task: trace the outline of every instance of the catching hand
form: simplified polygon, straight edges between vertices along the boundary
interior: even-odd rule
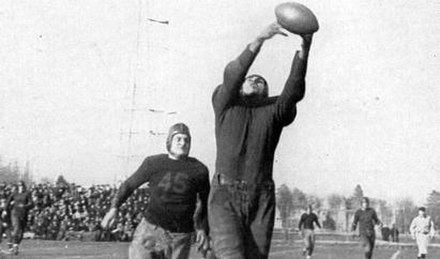
[[[283,33],[282,28],[280,24],[276,22],[274,22],[267,27],[267,28],[262,31],[258,37],[258,39],[262,40],[266,40],[271,38],[275,35],[280,34],[278,35],[288,36],[284,31]]]

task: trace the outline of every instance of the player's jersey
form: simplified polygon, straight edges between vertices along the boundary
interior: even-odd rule
[[[225,69],[223,84],[217,87],[213,94],[212,101],[215,114],[215,129],[217,150],[216,169],[216,174],[223,174],[232,179],[243,180],[249,183],[257,183],[272,181],[272,175],[274,155],[283,127],[292,123],[296,115],[296,104],[304,95],[307,61],[300,58],[296,54],[292,65],[290,75],[280,96],[269,98],[263,101],[254,102],[250,100],[243,100],[239,94],[240,87],[245,80],[246,73],[258,53],[253,53],[248,46],[245,51],[235,60],[229,63]]]
[[[149,182],[149,188],[150,198],[144,215],[148,221],[172,232],[190,232],[194,230],[194,222],[193,218],[196,206],[197,194],[199,194],[202,201],[202,218],[206,218],[206,202],[209,191],[209,178],[208,169],[200,162],[194,158],[188,158],[180,160],[174,160],[169,158],[167,154],[155,155],[147,158],[136,172],[122,184],[111,205],[118,208],[128,197],[134,190],[145,182]]]
[[[364,210],[361,209],[357,210],[355,214],[352,228],[353,228],[354,231],[359,223],[359,231],[360,235],[366,235],[370,236],[375,234],[374,229],[375,225],[380,223],[380,222],[374,209],[370,208],[368,208]]]
[[[306,229],[314,230],[314,223],[319,227],[321,228],[320,224],[319,224],[317,215],[315,213],[311,213],[309,214],[305,213],[301,216],[298,228],[301,229],[303,226],[305,230]]]
[[[33,204],[32,199],[29,192],[20,193],[16,192],[18,193],[12,193],[7,202],[8,209],[14,214],[21,216],[22,216],[26,215],[27,211],[32,208]]]

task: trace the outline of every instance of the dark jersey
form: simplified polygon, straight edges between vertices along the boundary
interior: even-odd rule
[[[262,102],[254,103],[247,101],[240,97],[239,91],[245,79],[246,74],[256,56],[258,51],[254,53],[247,47],[237,59],[229,63],[225,68],[223,84],[217,87],[213,95],[213,104],[215,115],[215,129],[217,150],[216,173],[227,175],[230,179],[244,180],[250,183],[258,183],[272,180],[274,153],[280,137],[283,127],[289,125],[294,119],[296,115],[296,103],[303,98],[305,90],[305,78],[307,64],[307,60],[299,58],[297,53],[294,59],[288,79],[280,96],[269,98]]]
[[[298,227],[300,230],[303,226],[305,230],[306,229],[314,230],[314,223],[320,228],[322,227],[318,221],[318,218],[316,214],[315,213],[311,213],[309,214],[305,213],[301,215],[300,221]]]
[[[368,208],[364,210],[360,209],[356,211],[352,227],[353,231],[355,230],[358,224],[359,224],[359,231],[360,235],[368,235],[370,236],[375,234],[374,230],[374,226],[380,223],[380,222],[374,209],[370,208]]]
[[[33,207],[33,203],[32,198],[29,192],[17,193],[19,192],[11,194],[6,203],[7,204],[7,208],[11,213],[11,215],[15,215],[19,217],[27,217],[27,212]]]
[[[150,197],[144,215],[148,221],[172,232],[191,232],[195,227],[200,229],[207,216],[207,210],[206,206],[209,189],[209,175],[207,167],[194,158],[188,158],[180,160],[174,160],[169,158],[167,154],[162,154],[154,156],[147,157],[137,171],[122,184],[112,202],[112,207],[119,207],[129,196],[135,189],[144,183],[148,181]],[[199,218],[194,221],[194,216],[197,200],[197,195],[199,195],[201,203]]]

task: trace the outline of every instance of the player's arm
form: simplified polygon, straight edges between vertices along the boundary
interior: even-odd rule
[[[318,220],[318,218],[315,214],[315,219],[314,220],[316,225],[321,229],[322,228]]]
[[[31,193],[28,193],[26,197],[26,203],[24,204],[24,208],[27,210],[29,210],[33,208],[34,206],[34,204],[32,198]]]
[[[356,211],[352,225],[352,231],[354,232],[356,230],[359,220],[359,213],[357,212]]]
[[[414,218],[411,223],[410,226],[409,230],[412,237],[415,238],[416,231],[417,225],[417,218]]]
[[[11,211],[15,201],[14,200],[14,195],[12,194],[11,193],[6,201],[5,209],[6,213],[9,213]]]
[[[137,188],[141,185],[149,180],[149,174],[147,170],[148,168],[148,159],[145,159],[141,166],[138,169],[138,170],[123,183],[122,183],[112,200],[110,209],[104,217],[101,223],[102,228],[106,229],[113,224],[115,218],[118,212],[118,209],[133,192]]]
[[[429,235],[432,239],[435,235],[435,231],[434,222],[433,223],[432,219],[430,219],[430,230]]]
[[[252,42],[248,44],[245,50],[241,53],[239,57],[229,63],[225,68],[223,78],[223,84],[217,87],[213,95],[213,103],[214,109],[217,113],[221,112],[228,107],[229,104],[238,97],[240,89],[245,79],[247,72],[258,54],[261,47],[265,41],[278,34],[288,36],[283,32],[281,30],[281,26],[277,23],[272,23],[259,34]]]
[[[381,221],[378,219],[377,214],[374,210],[373,213],[373,219],[374,223],[380,227],[381,229],[383,225]]]
[[[298,228],[300,232],[301,231],[304,223],[305,218],[305,214],[302,214],[300,220],[298,224]]]
[[[284,86],[283,90],[281,94],[277,100],[276,111],[276,117],[283,125],[287,125],[291,123],[294,119],[296,115],[296,104],[304,98],[305,92],[305,78],[307,70],[307,66],[309,53],[312,41],[312,33],[307,35],[301,35],[302,39],[301,51],[296,51],[291,67],[290,73],[288,78]]]
[[[208,232],[209,234],[208,221],[207,202],[210,189],[209,177],[209,173],[207,168],[203,168],[205,172],[201,175],[200,181],[198,185],[199,187],[197,195],[198,203],[200,207],[199,208],[194,218],[194,223],[196,231],[196,242],[198,245],[198,249],[203,251],[207,251],[209,247]]]

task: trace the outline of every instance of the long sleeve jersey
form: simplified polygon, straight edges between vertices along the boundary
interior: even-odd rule
[[[307,63],[307,59],[300,59],[297,52],[291,67],[291,71],[280,96],[268,98],[264,102],[254,103],[248,102],[241,98],[239,92],[247,73],[259,50],[253,52],[247,47],[238,58],[230,62],[225,69],[223,83],[214,90],[212,102],[215,114],[215,131],[217,148],[216,173],[224,174],[232,179],[244,180],[250,183],[258,183],[272,180],[274,153],[280,137],[283,127],[292,123],[296,115],[296,103],[303,98],[305,91],[305,78]]]
[[[306,229],[314,230],[314,224],[315,224],[320,228],[322,227],[318,221],[318,218],[316,214],[315,213],[311,213],[309,214],[305,213],[301,216],[298,226],[298,228],[301,230],[303,226],[305,230]]]
[[[370,208],[368,208],[364,210],[361,209],[357,210],[355,214],[354,219],[352,226],[352,228],[353,232],[356,228],[359,223],[359,231],[360,235],[374,235],[374,226],[378,224],[380,224],[380,222],[374,209]]]
[[[148,182],[150,197],[144,216],[148,221],[172,232],[193,232],[194,228],[201,229],[206,225],[207,211],[207,199],[210,187],[209,184],[209,175],[207,167],[196,159],[190,157],[179,160],[170,159],[167,154],[161,154],[159,155],[147,157],[137,171],[124,182],[120,187],[112,202],[112,207],[118,208],[131,194],[134,190],[144,183]],[[197,196],[199,196],[201,204],[200,210],[194,223],[194,218],[197,200]]]
[[[410,226],[410,233],[413,235],[417,234],[434,235],[435,231],[433,222],[432,221],[431,217],[427,216],[423,217],[421,216],[417,216],[419,217],[414,218]]]
[[[7,210],[12,212],[11,213],[13,214],[24,217],[29,210],[33,207],[33,203],[32,198],[29,192],[27,192],[19,193],[17,192],[10,195],[6,203],[7,205]]]

